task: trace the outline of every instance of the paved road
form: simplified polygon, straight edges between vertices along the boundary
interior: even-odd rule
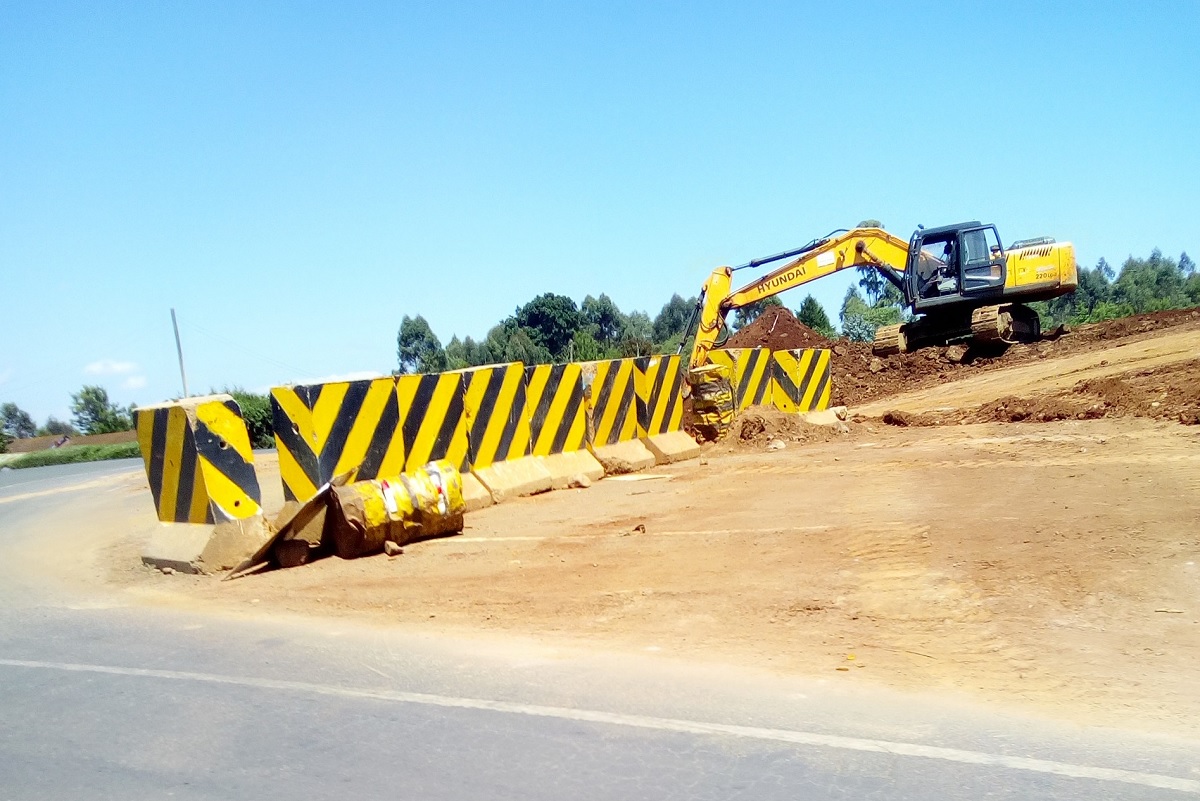
[[[131,604],[128,595],[65,587],[36,571],[45,544],[29,541],[69,529],[65,545],[80,546],[88,519],[130,499],[105,484],[130,466],[106,464],[0,475],[0,799],[283,798],[561,799],[1090,798],[1180,798],[1200,796],[1197,743],[1057,725],[947,699],[845,689],[835,681],[784,678],[714,667],[679,666],[653,657],[583,653],[515,640],[463,640],[338,621],[223,615]]]

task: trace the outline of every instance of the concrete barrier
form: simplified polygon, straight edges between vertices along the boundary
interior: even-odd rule
[[[581,368],[579,364],[526,366],[527,403],[530,411],[530,451],[551,475],[552,487],[556,489],[566,488],[576,475],[583,475],[594,481],[604,477],[604,468],[586,449],[587,417]]]
[[[285,498],[302,502],[312,497],[319,487],[336,476],[354,470],[359,480],[400,473],[405,465],[405,452],[400,427],[395,382],[391,376],[376,379],[331,382],[324,384],[283,386],[271,389],[273,425]]]
[[[228,395],[214,395],[137,408],[135,415],[138,442],[159,521],[180,523],[211,523],[249,518],[261,514],[261,493],[253,465],[253,455],[246,426],[237,403]]]
[[[684,403],[683,390],[685,384],[684,365],[681,357],[677,355],[644,356],[635,360],[634,383],[638,436],[643,444],[654,457],[658,465],[699,457],[700,447],[693,438],[681,430]]]
[[[638,440],[634,383],[635,359],[616,359],[580,363],[587,411],[588,447],[608,474],[632,472],[654,466],[656,457]]]
[[[771,404],[780,411],[790,413],[801,413],[821,411],[828,408],[831,394],[831,351],[827,349],[801,349],[797,350],[773,351],[771,355]]]
[[[737,349],[716,349],[709,352],[708,357],[711,363],[723,365],[729,370],[731,383],[734,395],[735,411],[741,411],[752,405],[762,405],[771,403],[771,351],[765,348],[741,348]]]
[[[553,480],[542,461],[531,453],[531,416],[529,407],[525,366],[519,362],[461,370],[468,440],[468,456],[471,472],[497,503],[510,497],[534,494],[552,489]]]

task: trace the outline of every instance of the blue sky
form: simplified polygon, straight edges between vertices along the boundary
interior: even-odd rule
[[[0,401],[13,400],[38,418],[68,416],[69,395],[85,383],[100,383],[121,403],[152,403],[181,393],[168,310],[178,309],[192,391],[235,384],[255,389],[296,380],[394,368],[396,330],[403,314],[424,314],[444,343],[453,334],[477,336],[539,292],[609,294],[623,310],[657,311],[673,292],[692,296],[713,267],[773,253],[871,217],[905,238],[914,227],[974,219],[995,222],[1006,240],[1046,234],[1075,242],[1080,262],[1199,249],[1200,2],[902,4],[869,1],[854,3],[147,3],[0,3]],[[849,279],[834,275],[810,288],[834,316]],[[795,308],[804,292],[784,297]]]

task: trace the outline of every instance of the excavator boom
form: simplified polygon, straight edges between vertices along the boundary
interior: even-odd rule
[[[794,259],[742,288],[730,292],[734,267],[721,267],[713,271],[703,286],[699,304],[700,318],[690,359],[690,367],[694,369],[703,365],[707,360],[708,353],[716,342],[728,314],[732,311],[851,267],[868,266],[875,267],[889,280],[900,287],[908,252],[908,243],[879,228],[858,228],[831,235],[800,250]],[[755,266],[778,257],[744,265]]]

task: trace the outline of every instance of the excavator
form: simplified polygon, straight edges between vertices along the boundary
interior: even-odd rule
[[[715,269],[704,284],[685,333],[699,320],[690,360],[690,369],[703,367],[726,326],[725,317],[732,311],[852,267],[872,267],[899,290],[911,318],[902,324],[878,328],[872,348],[878,356],[903,353],[934,345],[1031,342],[1041,337],[1038,313],[1024,304],[1072,293],[1079,285],[1073,245],[1045,237],[1015,242],[1005,249],[994,225],[973,221],[932,228],[919,227],[907,242],[876,226],[837,230],[800,248],[733,267]],[[740,289],[731,290],[734,272],[790,258],[794,259]]]

